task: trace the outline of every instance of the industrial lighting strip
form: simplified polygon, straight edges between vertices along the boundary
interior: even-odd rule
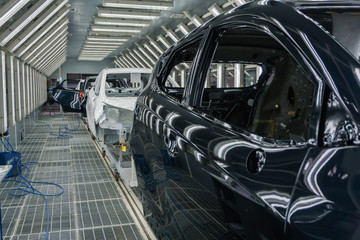
[[[25,0],[11,0],[4,3],[0,9],[0,27],[7,28],[0,33],[0,98],[3,103],[0,107],[0,132],[6,131],[9,126],[13,126],[15,122],[20,121],[42,104],[47,101],[46,80],[46,75],[48,76],[66,60],[67,50],[68,20],[66,16],[69,10],[68,0],[39,0],[35,1]],[[29,4],[34,1],[33,5]],[[13,19],[15,15],[17,19]],[[8,22],[8,26],[4,25]]]
[[[179,23],[176,30],[167,29],[165,26],[161,26],[166,34],[165,36],[161,34],[155,40],[148,36],[146,36],[148,39],[148,43],[144,43],[142,46],[138,43],[135,43],[136,47],[132,50],[126,48],[127,54],[125,51],[120,53],[120,56],[116,57],[114,61],[115,65],[119,67],[124,67],[131,68],[139,66],[140,62],[144,64],[149,67],[154,67],[156,60],[165,51],[163,48],[167,49],[171,47],[175,43],[179,41],[180,37],[175,33],[180,31],[184,37],[191,31],[189,26],[199,27],[204,23],[204,19],[214,17],[220,14],[227,8],[231,8],[242,5],[248,1],[242,0],[230,0],[221,6],[215,3],[208,8],[209,12],[205,14],[201,17],[196,14],[191,16],[188,12],[184,12],[184,13],[190,21],[187,24],[183,22]],[[186,64],[183,68],[188,69],[190,66]],[[109,2],[117,2],[119,1],[113,0],[109,0]],[[180,71],[180,68],[177,67],[176,70]],[[109,3],[107,6],[114,6]],[[142,1],[138,3],[145,3]],[[172,43],[171,45],[170,40]]]
[[[111,0],[103,0],[103,6],[98,8],[98,14],[95,18],[90,30],[78,57],[78,60],[89,60],[98,61],[102,60],[122,45],[123,41],[119,42],[118,39],[126,41],[142,31],[143,28],[149,26],[151,22],[157,19],[161,16],[161,11],[173,9],[173,1],[147,1]],[[148,67],[152,65],[146,61],[149,60],[137,59],[139,57],[130,55],[129,58],[132,58],[133,64],[142,67]],[[93,45],[100,45],[97,48]],[[138,53],[134,52],[133,55]]]

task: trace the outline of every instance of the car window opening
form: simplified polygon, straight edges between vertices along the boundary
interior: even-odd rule
[[[107,74],[106,78],[105,87],[105,93],[107,97],[120,97],[137,96],[142,88],[147,82],[149,78],[150,74],[138,73],[118,73],[116,74]]]
[[[299,142],[307,141],[314,89],[314,84],[310,81],[296,61],[271,37],[261,32],[252,30],[233,30],[222,34],[218,40],[218,45],[210,65],[204,87],[201,103],[199,109],[209,115],[263,137],[279,140],[293,140]]]

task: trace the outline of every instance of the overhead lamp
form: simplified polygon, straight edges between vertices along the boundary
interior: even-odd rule
[[[96,17],[94,21],[94,24],[102,25],[121,26],[126,26],[141,27],[145,27],[151,24],[151,21],[149,20],[136,20],[128,19],[110,18],[104,18]]]
[[[107,36],[116,37],[120,37],[124,38],[125,37],[129,38],[134,37],[132,36],[136,34],[134,33],[124,33],[114,32],[98,31],[89,31],[89,35],[100,36],[105,36],[103,35]]]
[[[235,3],[239,6],[244,4],[247,2],[244,0],[235,0]]]
[[[86,47],[84,47],[81,49],[85,51],[86,50],[99,50],[106,51],[110,50],[113,51],[117,49],[118,48],[106,48],[102,47],[98,48]]]
[[[190,31],[190,30],[186,24],[182,22],[178,25],[179,30],[185,35],[187,35]]]
[[[67,26],[68,20],[67,18],[65,22],[64,22],[52,31],[51,30],[50,34],[46,35],[39,44],[36,44],[31,50],[31,46],[26,46],[25,48],[21,49],[18,50],[17,56],[20,57],[24,54],[24,60],[26,61],[29,57],[35,53],[45,44],[53,39],[54,39],[54,35],[57,36],[65,34],[65,31],[66,33],[68,28]],[[36,40],[35,41],[37,42],[39,38]]]
[[[128,33],[137,33],[141,32],[142,28],[138,27],[129,27],[125,26],[119,27],[113,27],[98,25],[93,25],[91,29],[93,31],[111,32]]]
[[[158,37],[158,39],[166,48],[170,48],[171,44],[168,42],[164,36],[160,34]]]
[[[107,42],[102,42],[98,41],[100,42],[92,41],[85,41],[85,44],[94,45],[107,46],[112,47],[110,46],[115,46],[117,47],[123,44],[122,42],[113,42],[115,43]]]
[[[152,68],[152,66],[148,61],[148,60],[143,57],[143,55],[137,50],[135,48],[133,52],[148,66],[146,67]]]
[[[208,9],[209,11],[214,17],[220,15],[223,11],[223,10],[219,5],[215,3],[216,4],[211,5]]]
[[[50,41],[36,53],[32,59],[28,61],[30,62],[37,57],[44,51],[51,46],[55,46],[60,43],[59,42],[66,38],[67,38],[67,29],[65,29],[55,37],[50,40],[52,41]],[[29,55],[25,58],[23,59],[26,60],[33,54]]]
[[[42,65],[39,69],[43,70],[44,71],[48,71],[46,70],[54,68],[54,65],[59,65],[58,63],[62,61],[65,57],[66,60],[67,51],[66,53],[66,50],[62,50],[64,51],[60,52],[48,61]]]
[[[125,62],[124,59],[120,58],[118,58],[118,60],[121,64],[127,68],[131,68],[132,66]]]
[[[114,0],[104,0],[103,2],[103,6],[106,7],[130,8],[138,9],[155,10],[171,10],[173,7],[173,2],[166,1],[134,1]]]
[[[147,35],[146,36],[149,40],[150,44],[161,54],[165,51],[159,46],[159,44]]]
[[[121,53],[124,59],[125,59],[129,60],[127,61],[131,63],[130,65],[135,67],[137,68],[141,67],[136,63],[135,64],[134,60],[132,60],[129,56],[122,53]]]
[[[44,66],[49,60],[53,59],[60,54],[62,54],[62,52],[66,51],[67,47],[66,42],[62,44],[62,45],[55,49],[55,48],[45,56],[45,55],[41,58],[42,60],[38,63],[33,66],[36,68],[40,68]]]
[[[188,12],[184,11],[184,13],[196,27],[198,27],[202,25],[203,23],[204,25],[204,21],[196,14],[193,16],[191,16]]]
[[[33,25],[29,27],[28,30],[21,34],[21,39],[15,46],[11,46],[10,49],[11,52],[13,52],[19,47],[29,38],[39,29],[43,26],[43,24],[47,22],[51,17],[59,11],[68,0],[65,0],[65,1],[58,5],[56,8],[52,8],[50,9],[41,16],[38,20],[40,22],[36,22],[32,24]],[[63,18],[66,15],[69,10],[66,6],[63,10],[61,15],[59,16],[58,17],[59,20]]]
[[[148,12],[150,11],[144,12],[139,11],[137,12],[135,11],[131,12],[124,10],[113,9],[103,8],[100,7],[98,11],[98,16],[101,17],[123,18],[136,19],[142,19],[153,20],[158,18],[161,16],[160,12]]]
[[[57,48],[57,46],[63,45],[67,40],[67,36],[63,36],[63,37],[57,40],[55,44],[54,44],[50,47],[42,49],[45,51],[40,52],[43,54],[39,57],[37,57],[41,54],[38,54],[32,58],[32,59],[28,61],[28,63],[34,65],[41,60],[42,57],[46,55],[51,51],[52,51]]]
[[[153,50],[149,44],[145,43],[144,46],[155,58],[156,59],[159,57],[158,54],[156,54],[154,50]]]
[[[136,67],[140,68],[144,68],[145,67],[141,65],[143,64],[139,63],[139,61],[137,59],[132,57],[131,54],[127,53],[129,54],[126,54],[126,56],[130,61],[134,63]]]
[[[123,55],[119,58],[124,61],[128,67],[134,67],[134,66],[128,59],[123,56],[125,55]]]
[[[119,37],[103,36],[91,36],[91,35],[87,37],[87,40],[91,41],[95,41],[110,42],[124,42],[128,40],[128,38],[126,37]]]
[[[84,47],[93,48],[107,48],[112,49],[110,48],[116,49],[120,46],[116,46],[102,45],[94,45],[86,43],[85,42]]]
[[[104,58],[103,57],[99,58],[85,57],[80,57],[79,55],[78,60],[81,61],[102,61]]]
[[[140,52],[148,59],[149,59],[153,66],[154,64],[155,66],[155,62],[151,56],[149,55],[148,54],[143,47],[142,47],[137,43],[135,43],[137,46]]]
[[[165,26],[161,26],[163,29],[167,34],[174,42],[178,42],[179,39],[176,35],[173,30],[169,29],[168,30]]]
[[[17,12],[28,2],[30,1],[28,0],[18,0],[16,1],[8,1],[0,10],[0,27],[6,22]]]
[[[33,6],[19,19],[12,25],[9,27],[8,31],[6,31],[1,35],[1,39],[2,39],[0,45],[3,46],[5,45],[16,35],[29,23],[43,10],[54,0],[41,0],[43,1],[39,1]],[[3,38],[3,35],[7,36]]]
[[[111,49],[106,50],[98,49],[82,49],[82,52],[93,53],[91,52],[101,53],[112,52],[115,50]]]
[[[137,56],[131,51],[128,49],[129,53],[132,58],[133,59],[138,63],[139,63],[141,67],[146,68],[146,66],[142,63],[144,62],[140,60],[142,59],[139,60]]]
[[[46,37],[46,41],[53,36],[63,27],[67,24],[69,23],[69,21],[66,17],[60,18],[55,18],[53,17],[50,21],[43,26],[36,34],[29,39],[28,38],[27,43],[18,48],[16,52],[17,56],[21,57],[24,54],[32,47],[35,45],[35,46],[39,47],[40,44],[36,45],[38,41],[44,37],[45,39]],[[50,35],[47,35],[49,31]],[[51,20],[54,19],[54,21]]]
[[[47,51],[40,57],[34,62],[30,65],[32,65],[36,68],[44,63],[44,61],[46,61],[54,55],[55,55],[60,52],[65,51],[63,50],[67,48],[67,42],[66,40],[62,42],[57,46],[55,47],[50,49]]]
[[[57,39],[55,39],[56,42],[50,45],[45,48],[44,48],[29,60],[28,61],[29,64],[34,64],[40,60],[40,58],[47,54],[48,52],[67,41],[67,35],[65,35]],[[40,57],[38,56],[41,55]]]

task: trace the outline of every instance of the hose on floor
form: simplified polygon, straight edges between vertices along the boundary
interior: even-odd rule
[[[45,240],[49,239],[48,238],[50,221],[50,215],[48,201],[46,197],[51,196],[58,196],[64,193],[64,188],[60,185],[55,183],[49,182],[45,182],[29,181],[26,177],[30,174],[30,170],[29,166],[33,166],[39,163],[37,162],[31,162],[20,164],[21,161],[18,161],[17,168],[19,175],[15,177],[15,179],[10,179],[8,177],[2,182],[15,182],[20,184],[16,187],[8,190],[9,195],[17,197],[25,196],[29,194],[33,194],[35,195],[42,196],[45,200],[47,212],[47,223]],[[53,194],[45,194],[40,191],[33,186],[33,184],[41,184],[52,185],[60,189],[60,192]],[[6,144],[1,140],[1,141],[6,149],[14,149],[7,138],[8,147],[4,145]],[[22,175],[20,172],[26,168],[27,170],[26,174]],[[17,177],[20,177],[20,179],[16,179]],[[2,237],[2,231],[1,234]],[[20,170],[21,167],[21,171]]]

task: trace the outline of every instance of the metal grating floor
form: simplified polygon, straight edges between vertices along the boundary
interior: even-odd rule
[[[73,138],[65,139],[60,139],[50,134],[50,130],[46,125],[38,123],[19,145],[17,150],[23,155],[22,162],[38,162],[37,165],[30,166],[31,171],[27,178],[31,181],[53,182],[61,185],[64,189],[64,194],[54,197],[47,197],[50,213],[49,239],[142,239],[140,233],[123,201],[120,193],[112,179],[83,123],[80,121],[80,128],[71,134]],[[0,187],[0,194],[3,234],[4,239],[45,239],[46,229],[46,208],[45,201],[41,196],[31,195],[20,197],[13,197],[8,194],[8,190],[19,184],[12,182],[1,182]],[[75,115],[69,115],[55,117],[43,116],[40,120],[49,124],[56,131],[60,125],[72,123],[78,125]],[[32,185],[43,193],[55,193],[59,190],[55,186],[41,184]]]

